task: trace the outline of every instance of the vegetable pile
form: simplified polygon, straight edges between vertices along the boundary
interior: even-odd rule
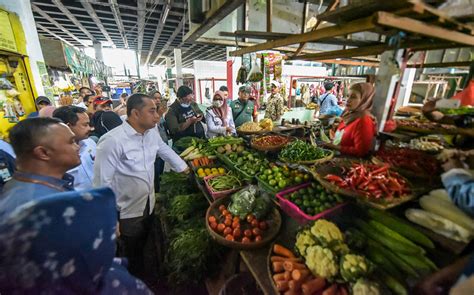
[[[253,140],[252,141],[253,144],[257,146],[264,147],[270,147],[283,145],[289,142],[289,138],[285,136],[277,135],[266,135],[261,137],[260,137]]]
[[[252,121],[242,124],[242,125],[236,129],[239,131],[248,132],[258,132],[264,129],[257,123]]]
[[[269,226],[269,222],[264,220],[271,207],[270,201],[268,197],[263,196],[255,197],[256,190],[253,186],[234,194],[231,198],[231,202],[229,206],[221,205],[219,208],[220,215],[210,216],[208,222],[211,229],[222,236],[229,241],[239,242],[243,243],[260,242]]]
[[[376,157],[380,160],[391,165],[391,166],[400,168],[405,169],[411,172],[423,175],[439,175],[440,166],[436,158],[423,152],[409,149],[404,149],[392,148],[390,149],[381,149],[376,153]]]
[[[242,186],[242,184],[240,180],[235,176],[230,174],[227,174],[223,175],[219,175],[214,177],[207,180],[209,186],[214,192],[218,192],[230,190],[238,188]]]
[[[435,190],[424,196],[419,201],[422,209],[409,209],[405,212],[405,216],[411,221],[448,238],[461,242],[467,243],[474,238],[474,220],[456,206],[451,200],[451,199],[445,190]]]
[[[379,199],[392,200],[390,199],[401,197],[410,193],[410,190],[406,180],[397,173],[389,170],[389,165],[378,165],[366,164],[368,165],[354,163],[348,171],[343,171],[343,177],[331,174],[325,176],[325,179],[337,185],[342,188],[354,191],[363,195],[370,199]]]
[[[263,182],[272,189],[272,192],[276,192],[285,188],[295,185],[303,183],[304,181],[308,181],[312,179],[311,175],[305,172],[300,171],[296,169],[290,169],[287,165],[279,166],[273,163],[270,163],[267,169],[265,169],[262,173],[258,175],[258,179]]]
[[[366,213],[368,217],[364,220],[360,219],[355,219],[348,220],[348,224],[355,224],[357,228],[349,228],[346,233],[351,248],[364,252],[370,260],[377,267],[376,272],[382,282],[395,294],[408,294],[405,285],[410,279],[423,277],[437,270],[437,266],[425,255],[426,252],[424,248],[434,249],[435,247],[431,240],[415,228],[396,217],[382,211],[373,209],[368,209]]]
[[[259,172],[261,173],[264,169],[268,166],[269,162],[263,155],[259,153],[254,151],[243,150],[240,152],[235,152],[228,155],[228,159],[232,162],[232,166],[245,173],[252,176]]]
[[[273,274],[273,279],[276,287],[279,292],[287,294],[302,294],[307,295],[316,294],[320,291],[326,290],[322,294],[349,294],[346,286],[342,284],[329,284],[324,277],[315,277],[304,263],[302,259],[297,257],[288,249],[276,243],[273,248],[273,254],[271,257],[271,262]]]
[[[338,204],[342,202],[342,198],[337,194],[332,193],[328,191],[318,184],[313,182],[310,186],[298,190],[290,194],[284,195],[284,198],[290,201],[300,208],[304,213],[310,216],[313,216],[333,207]]]
[[[288,162],[311,161],[320,159],[328,156],[328,152],[320,148],[314,146],[303,141],[299,140],[295,140],[287,145],[280,153],[279,157],[283,161]]]
[[[474,108],[471,106],[462,106],[456,109],[439,109],[440,112],[447,115],[463,115],[474,114]]]

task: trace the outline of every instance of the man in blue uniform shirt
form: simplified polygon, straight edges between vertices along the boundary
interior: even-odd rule
[[[94,162],[96,150],[96,143],[91,139],[89,137],[91,130],[89,117],[87,114],[85,109],[75,106],[64,106],[54,110],[53,117],[57,118],[67,125],[75,135],[76,140],[80,147],[80,152],[81,164],[78,166],[68,171],[68,173],[74,177],[74,188],[77,190],[86,190],[94,188],[92,183],[93,179]]]
[[[21,205],[30,201],[37,200],[54,193],[65,191],[74,190],[73,186],[74,178],[65,172],[80,164],[79,147],[76,141],[75,136],[68,126],[56,119],[50,118],[32,118],[21,121],[12,128],[9,135],[11,144],[17,156],[16,161],[17,171],[13,174],[13,179],[7,182],[0,198],[0,211],[11,211]]]

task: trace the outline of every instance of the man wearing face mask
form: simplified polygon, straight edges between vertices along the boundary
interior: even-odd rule
[[[171,137],[174,142],[183,137],[190,136],[202,138],[206,137],[202,123],[203,117],[203,113],[194,101],[193,91],[188,86],[180,86],[177,92],[178,99],[169,107],[169,110],[165,117],[166,124]]]

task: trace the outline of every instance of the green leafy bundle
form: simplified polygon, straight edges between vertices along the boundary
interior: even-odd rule
[[[327,152],[324,150],[300,140],[295,140],[287,145],[280,153],[280,159],[286,161],[292,162],[305,161],[310,161],[319,159],[323,158],[327,156]]]

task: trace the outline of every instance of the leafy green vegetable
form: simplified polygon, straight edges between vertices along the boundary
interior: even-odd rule
[[[463,115],[474,114],[474,107],[466,106],[462,106],[462,107],[455,109],[440,109],[439,111],[447,115]]]
[[[190,182],[188,176],[182,173],[170,172],[166,172],[161,175],[160,184],[160,193],[168,197],[179,195],[189,194],[198,191]]]
[[[190,136],[186,136],[179,139],[175,142],[173,143],[173,147],[178,149],[179,150],[184,150],[191,146],[192,146],[201,141],[204,142],[205,142],[205,140]]]
[[[239,216],[242,220],[249,214],[254,214],[259,220],[267,215],[271,208],[271,203],[270,199],[266,193],[261,194],[263,195],[258,195],[258,190],[256,186],[252,185],[236,193],[231,196],[231,202],[228,209],[234,216]]]
[[[208,203],[205,198],[202,194],[191,194],[189,195],[178,195],[173,198],[170,203],[170,207],[168,211],[168,216],[174,221],[182,222],[192,217],[195,213],[200,211],[202,212],[208,207]]]
[[[304,161],[308,161],[315,160],[323,158],[327,156],[327,152],[323,149],[319,148],[300,140],[295,140],[287,145],[280,153],[280,158],[285,161],[293,162]]]

